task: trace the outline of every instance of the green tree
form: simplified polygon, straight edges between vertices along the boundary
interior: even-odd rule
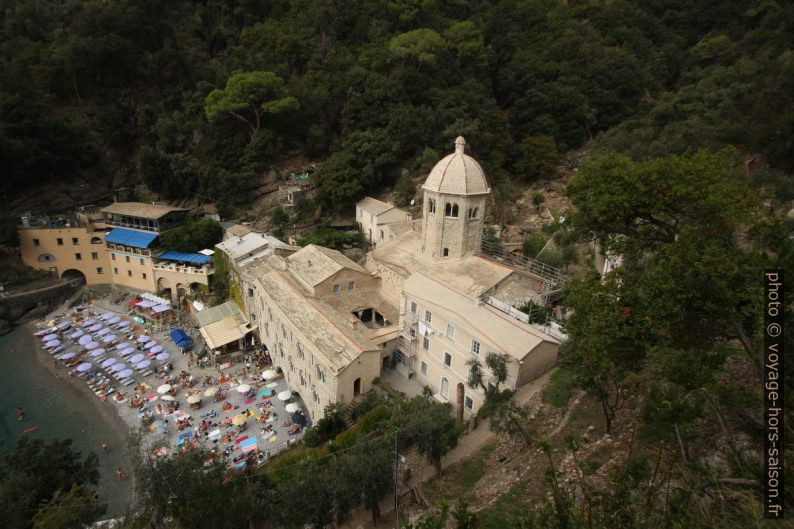
[[[32,529],[66,529],[85,526],[95,521],[105,512],[106,508],[92,492],[82,485],[73,485],[68,492],[64,492],[60,489],[56,491],[52,499],[42,505],[34,515]]]
[[[539,213],[542,205],[545,203],[545,195],[540,192],[534,192],[532,195],[532,203],[536,208],[536,212]]]
[[[428,459],[435,469],[436,475],[440,477],[442,472],[441,460],[449,451],[457,445],[458,435],[454,419],[451,414],[451,407],[448,403],[443,405],[428,401],[418,412],[408,429],[415,443],[417,450]]]
[[[252,141],[258,134],[264,118],[268,115],[276,115],[298,109],[298,101],[295,97],[288,94],[285,88],[283,79],[274,73],[265,71],[253,71],[253,72],[233,74],[227,81],[225,88],[213,90],[206,98],[204,104],[205,113],[209,121],[214,121],[224,115],[230,115],[246,124],[249,129],[249,134]]]
[[[491,352],[486,353],[485,362],[485,366],[476,358],[470,359],[467,363],[469,370],[467,382],[468,386],[474,389],[479,388],[485,393],[487,399],[500,393],[500,386],[507,380],[509,356],[504,353]],[[490,373],[490,378],[486,378],[484,367],[486,367]]]
[[[525,181],[532,181],[537,179],[551,176],[555,169],[560,157],[554,139],[548,136],[530,136],[523,139],[520,144],[520,156],[516,164],[516,170]]]
[[[420,28],[396,36],[391,39],[388,44],[389,51],[399,58],[413,61],[419,64],[424,65],[432,66],[436,64],[438,60],[438,56],[444,51],[445,45],[444,39],[434,30],[426,28]]]
[[[532,258],[536,257],[540,251],[546,245],[546,240],[542,233],[537,232],[526,235],[522,244],[522,252],[524,256]]]
[[[489,415],[489,424],[492,431],[505,434],[511,437],[517,437],[522,439],[527,446],[531,446],[534,441],[534,436],[529,426],[529,412],[527,408],[518,404],[514,400],[509,400],[498,406],[494,407],[493,411]]]

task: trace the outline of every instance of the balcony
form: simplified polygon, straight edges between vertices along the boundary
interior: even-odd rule
[[[411,342],[416,340],[418,333],[417,327],[418,319],[416,314],[410,312],[400,315],[400,335],[406,342]]]
[[[183,266],[172,263],[167,264],[165,263],[155,263],[153,267],[155,271],[170,272],[191,275],[197,275],[206,276],[214,274],[214,268],[202,267]]]

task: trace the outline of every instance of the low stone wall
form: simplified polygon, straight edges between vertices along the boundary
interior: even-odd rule
[[[55,308],[79,290],[83,285],[82,281],[76,280],[63,280],[56,284],[41,288],[0,297],[0,333],[8,332],[13,324],[19,323],[43,316]]]

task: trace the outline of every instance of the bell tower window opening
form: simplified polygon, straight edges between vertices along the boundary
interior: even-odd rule
[[[428,201],[428,212],[431,213],[435,213],[436,207],[436,203],[434,199],[430,198]]]
[[[445,216],[449,218],[458,218],[459,206],[455,203],[446,203],[445,208]]]

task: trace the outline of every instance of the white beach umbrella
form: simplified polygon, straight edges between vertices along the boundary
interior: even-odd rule
[[[277,396],[278,399],[282,401],[286,401],[290,399],[291,397],[291,393],[288,389],[284,391],[280,392]]]
[[[261,375],[263,379],[267,380],[271,380],[276,378],[278,375],[276,371],[271,369],[272,370],[267,370],[263,371],[262,375]]]
[[[244,394],[248,393],[251,389],[250,385],[246,384],[241,384],[236,388],[239,393]]]
[[[162,395],[167,393],[172,390],[172,386],[169,384],[163,384],[157,388],[157,392]]]
[[[295,413],[301,409],[300,405],[296,403],[288,403],[285,408],[287,412],[291,413]]]

